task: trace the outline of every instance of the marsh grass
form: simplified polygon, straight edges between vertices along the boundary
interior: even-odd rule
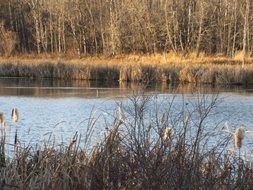
[[[219,100],[216,95],[209,98],[199,97],[198,101],[190,108],[173,108],[174,97],[166,102],[165,109],[160,109],[157,97],[143,96],[131,96],[126,105],[120,105],[121,114],[117,113],[107,135],[102,139],[87,149],[87,138],[93,138],[90,134],[95,119],[90,120],[87,131],[88,135],[84,138],[79,134],[75,134],[67,146],[43,145],[22,147],[18,145],[12,158],[1,157],[0,172],[0,189],[52,189],[56,190],[79,189],[168,189],[250,189],[253,184],[252,166],[246,162],[226,152],[227,139],[219,138],[213,146],[206,146],[214,134],[219,136],[218,126],[213,126],[211,132],[206,125],[206,121]],[[164,131],[169,131],[169,138],[164,139]],[[6,146],[2,135],[1,147]],[[1,155],[4,156],[4,152],[1,148]],[[212,132],[218,130],[217,134]],[[82,141],[86,142],[83,146]]]
[[[19,77],[42,78],[71,79],[110,81],[124,81],[145,82],[168,82],[197,83],[220,84],[253,84],[253,58],[248,57],[244,66],[242,64],[243,60],[240,52],[238,52],[234,58],[231,58],[217,55],[211,57],[202,53],[197,59],[195,54],[193,53],[185,55],[171,53],[144,55],[124,55],[112,57],[98,56],[75,59],[74,57],[54,56],[45,55],[45,56],[25,56],[6,58],[1,58],[0,63],[0,77]]]

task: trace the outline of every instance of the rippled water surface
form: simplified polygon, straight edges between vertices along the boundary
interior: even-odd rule
[[[95,136],[103,135],[105,129],[113,119],[112,115],[115,111],[117,106],[116,102],[127,102],[129,96],[144,89],[145,93],[155,95],[162,107],[167,107],[166,103],[164,103],[164,99],[174,100],[175,107],[180,108],[193,102],[197,102],[198,99],[196,94],[205,94],[210,97],[218,92],[220,101],[215,109],[216,114],[211,117],[210,121],[214,126],[221,125],[227,120],[232,130],[238,126],[243,125],[249,129],[253,129],[253,89],[249,87],[215,88],[208,86],[195,87],[191,86],[172,86],[164,84],[147,86],[144,87],[136,84],[122,84],[106,82],[102,83],[79,81],[61,81],[21,79],[0,79],[0,111],[4,113],[8,127],[4,130],[6,131],[9,143],[13,142],[16,129],[18,133],[18,140],[23,144],[43,142],[51,136],[51,140],[53,139],[57,142],[68,142],[76,131],[80,134],[84,135],[88,125],[89,118],[97,119],[95,123],[93,132]],[[16,127],[11,120],[11,109],[16,106],[20,113],[20,120]],[[248,142],[250,145],[253,141],[248,137]]]

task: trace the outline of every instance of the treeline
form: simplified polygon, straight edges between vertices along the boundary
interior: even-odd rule
[[[228,56],[233,56],[238,51],[242,51],[244,55],[253,53],[253,18],[253,0],[207,0],[0,0],[0,53],[10,55],[16,53],[67,53],[80,56],[99,54],[110,55],[134,53],[155,53],[172,51],[185,53],[192,52],[196,52],[197,56],[201,51],[207,54],[220,54]]]

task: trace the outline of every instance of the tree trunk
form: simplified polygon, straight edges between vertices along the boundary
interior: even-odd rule
[[[247,52],[247,35],[249,28],[249,23],[248,25],[249,18],[250,2],[250,0],[246,0],[245,14],[244,17],[244,23],[243,38],[243,61],[242,66],[244,66]]]
[[[203,2],[201,2],[200,7],[200,16],[199,25],[198,36],[196,46],[196,57],[199,57],[200,49],[201,42],[202,38],[202,31],[203,23],[204,15],[204,11]]]
[[[40,36],[39,21],[38,15],[34,15],[35,27],[36,33],[36,37],[37,49],[37,53],[40,54],[41,53],[41,49],[40,44],[41,43]]]

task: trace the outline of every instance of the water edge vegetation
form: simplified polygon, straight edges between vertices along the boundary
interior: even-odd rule
[[[53,189],[57,190],[80,189],[187,189],[250,189],[252,185],[253,170],[251,162],[243,158],[240,151],[243,146],[243,136],[240,136],[240,145],[233,150],[228,149],[229,142],[233,138],[224,136],[222,130],[219,126],[212,126],[212,131],[209,130],[206,122],[219,102],[218,95],[206,96],[199,95],[197,103],[192,105],[191,109],[186,109],[183,105],[182,109],[173,109],[173,98],[167,102],[165,110],[159,110],[156,97],[141,95],[133,95],[129,100],[128,106],[119,108],[115,113],[114,119],[105,137],[88,148],[89,139],[94,138],[91,133],[95,120],[91,114],[89,123],[86,129],[86,135],[74,134],[68,145],[49,144],[47,140],[44,145],[28,146],[22,147],[18,139],[18,134],[15,138],[13,157],[7,157],[5,153],[5,140],[4,129],[2,128],[0,152],[0,184],[2,189]],[[211,146],[206,146],[215,135],[217,141]],[[152,112],[147,111],[152,106]]]
[[[98,56],[86,57],[79,59],[73,57],[63,56],[64,57],[58,56],[54,57],[53,55],[35,56],[30,55],[25,57],[20,56],[14,57],[2,57],[0,60],[0,77],[18,77],[41,78],[66,79],[109,81],[130,82],[145,82],[143,83],[155,82],[176,83],[174,82],[201,84],[235,84],[244,85],[253,84],[253,59],[249,56],[244,63],[242,54],[238,53],[236,57],[232,58],[220,56],[209,56],[202,54],[197,58],[194,53],[186,56],[180,55],[173,53],[165,53],[163,54],[139,55],[125,55],[109,57],[103,56]]]

